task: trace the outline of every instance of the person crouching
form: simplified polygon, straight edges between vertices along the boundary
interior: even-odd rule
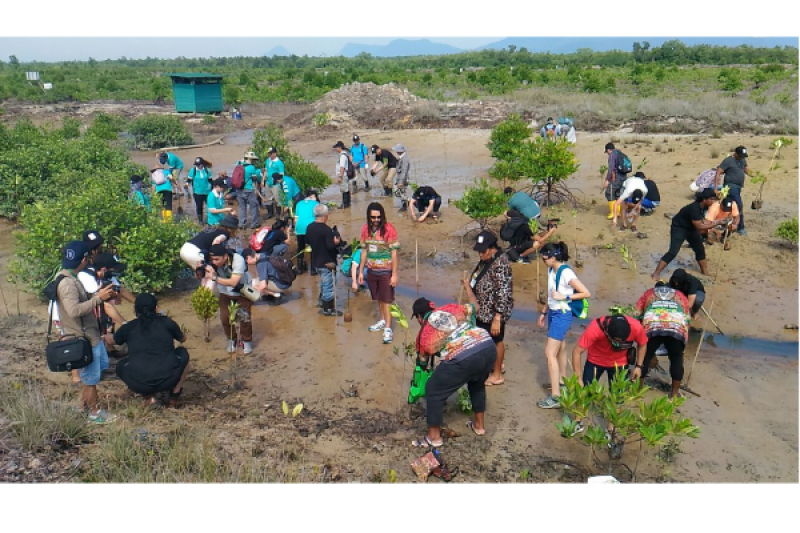
[[[240,332],[244,347],[243,354],[252,353],[252,326],[251,315],[252,301],[242,295],[240,291],[244,286],[250,284],[250,276],[247,270],[247,263],[242,255],[231,252],[222,244],[213,244],[209,250],[211,265],[206,265],[206,273],[218,284],[220,312],[220,318],[225,334],[228,339],[227,352],[233,354],[236,350],[236,342],[232,335],[229,310],[230,303],[234,301],[239,304],[242,315],[240,322]]]

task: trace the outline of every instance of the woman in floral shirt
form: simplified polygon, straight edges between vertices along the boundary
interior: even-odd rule
[[[469,299],[477,308],[476,325],[488,331],[496,344],[497,358],[492,372],[486,381],[486,385],[500,385],[504,383],[503,371],[505,326],[513,310],[513,295],[512,274],[508,257],[499,250],[496,236],[490,231],[482,231],[477,237],[476,243],[473,249],[479,253],[480,261],[474,270],[470,279],[463,281]]]
[[[667,350],[670,363],[670,373],[672,380],[672,390],[668,397],[672,398],[679,394],[680,385],[684,374],[683,357],[684,349],[688,339],[688,327],[690,320],[690,308],[687,298],[682,293],[671,288],[660,280],[653,288],[648,290],[641,296],[636,305],[636,317],[642,321],[648,340],[646,355],[637,357],[636,366],[633,372],[633,379],[638,378],[643,381],[648,372],[650,364],[658,348],[663,344]]]

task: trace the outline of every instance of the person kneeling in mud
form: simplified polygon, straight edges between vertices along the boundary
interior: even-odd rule
[[[285,302],[284,293],[291,286],[282,282],[278,272],[271,260],[270,256],[263,254],[259,254],[250,248],[246,248],[242,253],[248,266],[255,266],[258,274],[258,278],[252,281],[253,287],[263,295],[271,298],[266,301],[272,305],[279,305]]]
[[[506,221],[500,231],[501,238],[510,244],[507,254],[510,261],[526,264],[530,263],[529,256],[542,247],[553,234],[558,227],[556,221],[548,221],[545,230],[535,234],[530,224],[530,219],[526,218],[523,214],[515,209],[511,209],[506,212]]]
[[[114,341],[116,345],[128,344],[128,355],[117,364],[116,371],[119,378],[134,392],[144,396],[146,405],[157,404],[156,395],[163,392],[169,392],[169,406],[176,406],[189,368],[189,352],[182,346],[174,348],[174,340],[182,343],[186,341],[185,334],[174,320],[159,313],[156,297],[150,294],[141,294],[136,297],[134,308],[137,318],[123,325],[114,335]]]
[[[485,383],[494,367],[497,356],[497,350],[493,339],[485,329],[475,326],[476,307],[471,304],[463,305],[449,304],[436,309],[434,303],[424,298],[420,298],[413,303],[413,317],[417,319],[421,327],[417,337],[416,350],[420,360],[424,365],[432,357],[438,356],[442,359],[427,382],[425,391],[428,432],[424,437],[412,441],[412,446],[425,448],[442,446],[441,427],[443,423],[443,411],[446,400],[466,383],[475,417],[466,424],[475,434],[481,436],[485,434],[484,417],[486,406]]]

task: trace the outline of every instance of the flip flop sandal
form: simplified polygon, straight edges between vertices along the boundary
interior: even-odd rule
[[[411,444],[414,447],[426,449],[429,448],[438,448],[442,446],[443,442],[436,444],[431,441],[426,435],[421,439],[417,439],[413,440]]]
[[[493,382],[489,380],[488,380],[486,381],[485,381],[484,385],[488,387],[489,386],[499,386],[504,385],[505,382],[504,381],[497,383],[498,382]]]
[[[474,421],[470,420],[466,422],[466,426],[476,435],[480,437],[485,436],[485,431],[484,429],[484,433],[478,433],[474,426]]]

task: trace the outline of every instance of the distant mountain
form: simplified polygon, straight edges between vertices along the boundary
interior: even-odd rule
[[[289,56],[293,55],[284,47],[282,46],[278,46],[271,49],[266,55],[267,57],[278,56]]]
[[[503,49],[511,45],[517,46],[517,50],[524,47],[531,53],[573,53],[582,48],[588,48],[598,52],[614,50],[631,51],[634,43],[647,41],[651,47],[662,46],[666,41],[678,39],[688,46],[703,44],[722,46],[730,46],[748,45],[756,47],[798,46],[798,39],[785,37],[653,37],[511,37],[477,48],[477,50],[492,49]]]
[[[396,39],[385,45],[369,45],[357,43],[348,43],[341,49],[341,55],[347,57],[353,57],[365,52],[377,57],[388,57],[453,54],[462,52],[463,50],[446,44],[438,43],[425,39],[416,40],[402,39]]]

